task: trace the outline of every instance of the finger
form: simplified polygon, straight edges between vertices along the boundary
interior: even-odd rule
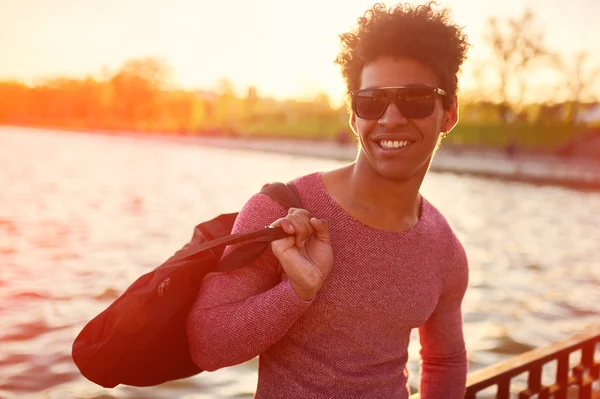
[[[311,217],[310,213],[306,210],[301,208],[289,208],[288,210],[288,214],[300,213],[307,216],[309,218]]]
[[[293,225],[296,234],[296,246],[301,247],[303,242],[310,237],[313,233],[313,229],[310,225],[309,219],[302,215],[297,214],[287,215],[286,219]]]
[[[328,244],[330,244],[331,240],[329,228],[329,224],[327,220],[312,218],[310,220],[310,225],[313,227],[315,238]]]
[[[310,223],[310,219],[304,215],[299,213],[295,213],[287,216],[286,219],[291,222],[296,232],[296,242],[298,247],[301,247],[303,245],[304,241],[314,234],[314,230]]]
[[[294,234],[297,232],[296,231],[292,223],[286,218],[282,218],[278,219],[269,226],[272,227],[281,227],[286,233],[290,234]]]

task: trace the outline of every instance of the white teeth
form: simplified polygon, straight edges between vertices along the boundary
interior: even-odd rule
[[[379,142],[380,146],[387,149],[398,148],[404,147],[410,143],[410,141],[395,141],[383,140]]]

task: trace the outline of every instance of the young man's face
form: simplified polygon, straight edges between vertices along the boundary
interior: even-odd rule
[[[410,113],[427,103],[427,98],[414,100],[420,91],[406,93],[407,102],[413,104],[411,112],[409,104],[403,115],[394,101],[397,90],[392,88],[374,93],[368,91],[361,94],[390,98],[388,106],[382,114],[375,119],[364,119],[377,114],[376,109],[382,105],[371,97],[361,99],[361,101],[374,101],[370,107],[362,104],[363,117],[353,109],[351,116],[351,124],[361,143],[361,149],[357,163],[361,167],[368,167],[385,178],[396,180],[406,180],[416,175],[422,175],[426,172],[442,131],[450,131],[458,120],[456,99],[450,110],[444,110],[441,96],[434,94],[431,114],[424,117],[410,117]],[[410,86],[436,88],[440,86],[438,79],[434,72],[417,61],[405,58],[379,58],[363,67],[360,90],[404,86]]]

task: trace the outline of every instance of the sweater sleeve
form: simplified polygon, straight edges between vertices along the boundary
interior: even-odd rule
[[[419,391],[422,399],[462,399],[465,393],[467,370],[467,362],[466,349],[463,334],[463,322],[461,308],[462,301],[468,285],[468,262],[463,247],[455,237],[455,255],[449,272],[446,278],[446,284],[437,306],[430,318],[419,329],[421,348],[421,378]]]
[[[269,247],[255,262],[241,269],[223,273],[210,273],[204,279],[195,302],[188,316],[187,327],[188,340],[192,359],[203,370],[210,371],[244,362],[257,356],[282,338],[295,321],[304,313],[312,301],[304,301],[297,296],[287,276],[281,272],[279,263]],[[233,233],[255,230],[265,227],[277,219],[287,214],[287,210],[264,194],[256,194],[245,205],[240,212],[233,227]],[[227,248],[224,255],[233,249]]]

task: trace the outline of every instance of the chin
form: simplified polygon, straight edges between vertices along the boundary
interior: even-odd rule
[[[415,171],[407,170],[397,170],[399,169],[391,170],[388,168],[382,168],[377,171],[380,176],[385,179],[396,182],[407,181],[419,174]]]
[[[382,164],[376,165],[374,169],[378,175],[387,180],[398,182],[402,181],[406,181],[417,178],[423,178],[429,167],[429,162],[425,161],[417,165],[408,165],[404,163],[387,162]]]

